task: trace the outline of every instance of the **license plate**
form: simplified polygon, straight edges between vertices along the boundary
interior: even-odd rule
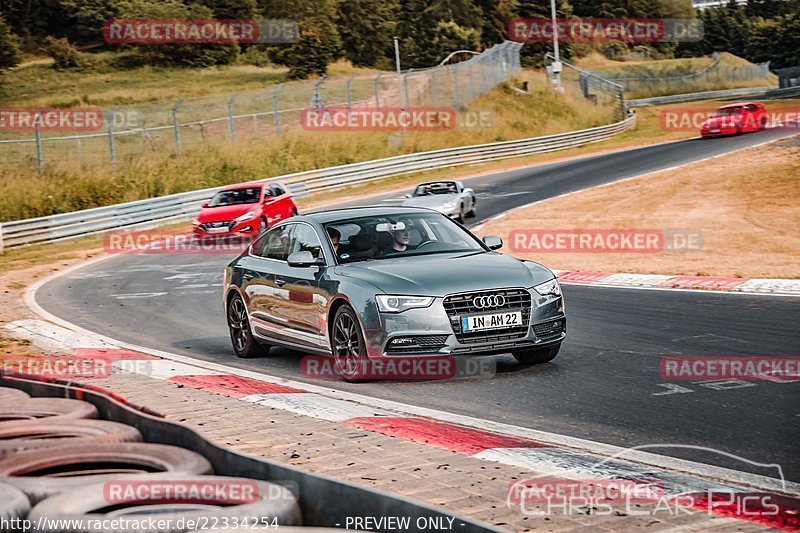
[[[718,129],[712,129],[711,128],[710,133],[720,133],[720,130]]]
[[[508,312],[482,315],[462,316],[461,320],[462,332],[501,329],[509,327],[517,327],[522,326],[522,314],[520,310],[513,312]]]
[[[230,230],[226,227],[220,227],[216,228],[209,228],[206,230],[208,234],[217,234],[226,233]]]

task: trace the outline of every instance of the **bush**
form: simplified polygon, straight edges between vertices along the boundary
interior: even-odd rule
[[[45,40],[45,44],[42,51],[54,60],[54,68],[59,69],[65,69],[76,68],[82,66],[82,62],[77,48],[69,42],[67,38],[57,39],[49,35]]]
[[[0,71],[10,68],[18,64],[20,60],[19,47],[19,41],[16,35],[13,34],[2,16],[0,16]]]

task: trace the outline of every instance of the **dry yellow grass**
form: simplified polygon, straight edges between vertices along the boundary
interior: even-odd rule
[[[690,165],[677,170],[655,173],[623,182],[594,188],[568,196],[544,201],[484,227],[480,235],[497,234],[508,242],[510,231],[517,229],[663,229],[681,229],[702,232],[703,250],[690,252],[628,253],[567,253],[513,254],[520,257],[537,260],[558,269],[605,272],[623,272],[738,277],[800,278],[800,188],[796,182],[800,172],[800,136],[787,140]]]

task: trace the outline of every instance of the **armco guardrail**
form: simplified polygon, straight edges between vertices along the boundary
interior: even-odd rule
[[[341,188],[405,174],[548,152],[604,140],[635,125],[635,115],[631,115],[624,120],[608,125],[578,131],[526,139],[460,147],[405,155],[269,178],[260,181],[280,181],[286,184],[293,193],[299,196]],[[222,187],[207,189],[68,213],[5,223],[0,226],[0,249],[34,243],[50,243],[92,235],[113,229],[151,226],[194,217],[205,202]]]
[[[714,99],[730,97],[741,97],[758,96],[762,98],[774,98],[800,96],[800,87],[781,88],[783,89],[771,87],[758,87],[754,88],[746,88],[690,93],[625,101],[628,107],[639,107],[649,105],[657,105],[673,103],[678,103],[709,99]]]

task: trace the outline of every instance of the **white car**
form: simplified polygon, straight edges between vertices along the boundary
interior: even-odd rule
[[[417,185],[413,193],[405,195],[405,199],[402,204],[404,206],[434,209],[462,223],[465,218],[476,216],[476,201],[474,190],[466,187],[459,181],[432,181]]]

